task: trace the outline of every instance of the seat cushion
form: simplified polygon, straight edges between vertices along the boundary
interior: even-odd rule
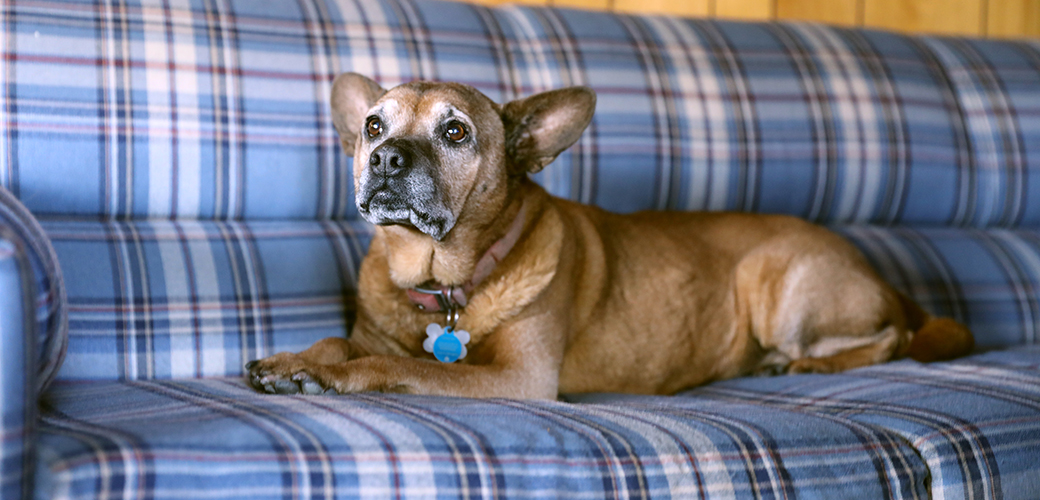
[[[950,498],[966,496],[1019,498],[1040,488],[1040,456],[1034,452],[1040,441],[1040,348],[1023,348],[928,365],[904,361],[829,376],[807,375],[732,380],[666,398],[604,394],[573,396],[566,402],[460,399],[401,395],[287,396],[256,394],[236,378],[59,384],[44,398],[40,443],[38,498],[314,498],[469,497],[610,498],[617,496],[670,498],[843,498],[925,498],[931,489]]]
[[[782,410],[848,419],[870,427],[881,427],[895,432],[915,449],[928,466],[932,498],[1036,498],[1040,490],[1040,402],[1040,349],[1035,346],[980,355],[950,363],[926,365],[905,361],[863,369],[847,376],[815,376],[792,380],[784,377],[762,380],[738,380],[694,392],[693,396],[737,402],[752,402],[758,411]],[[870,495],[855,495],[859,498],[880,498]]]

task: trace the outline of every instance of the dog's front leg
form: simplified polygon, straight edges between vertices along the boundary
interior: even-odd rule
[[[318,394],[325,392],[326,388],[313,380],[305,378],[305,369],[309,367],[340,364],[360,355],[358,348],[345,338],[330,337],[319,341],[306,350],[299,353],[281,352],[263,359],[251,361],[246,364],[247,380],[255,389],[270,393],[293,394],[297,393]]]
[[[342,364],[352,359],[379,354],[395,354],[404,355],[408,352],[390,336],[375,334],[371,323],[362,315],[354,326],[350,339],[339,337],[331,337],[320,340],[302,352],[280,352],[262,359],[251,361],[245,365],[247,382],[256,390],[274,394],[317,394],[335,391],[317,382],[308,375],[306,370],[321,366]]]
[[[534,398],[553,399],[557,396],[556,376],[543,374],[528,376],[533,367],[501,365],[497,363],[488,365],[448,364],[430,360],[393,356],[371,356],[340,364],[311,367],[306,370],[307,375],[341,394],[367,391],[470,397],[497,397],[530,399]]]
[[[562,334],[554,328],[545,315],[538,315],[507,323],[471,348],[472,364],[452,363],[394,355],[368,355],[334,363],[308,363],[305,358],[307,351],[296,355],[285,353],[293,359],[278,360],[282,379],[297,382],[304,393],[317,393],[330,390],[341,394],[372,391],[470,397],[494,397],[555,399],[557,395],[559,366],[562,355]],[[259,362],[274,361],[277,356]]]
[[[558,389],[559,368],[562,357],[565,335],[549,314],[538,314],[507,322],[471,348],[472,364],[454,363],[442,363],[437,360],[388,355],[367,356],[336,364],[311,367],[306,370],[308,376],[339,393],[372,391],[470,397],[491,397],[556,399]]]

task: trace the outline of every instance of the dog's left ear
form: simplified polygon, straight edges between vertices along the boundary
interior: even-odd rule
[[[348,153],[352,153],[357,137],[363,126],[367,113],[378,100],[386,91],[376,82],[362,75],[355,73],[343,73],[334,80],[331,95],[331,103],[333,123],[344,144],[349,146]]]
[[[542,93],[504,104],[501,112],[505,133],[505,150],[512,163],[513,173],[538,172],[550,163],[562,152],[576,142],[590,122],[595,111],[596,93],[588,87],[571,87]]]

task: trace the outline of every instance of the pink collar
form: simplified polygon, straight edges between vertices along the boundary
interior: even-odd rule
[[[526,200],[511,225],[506,234],[489,248],[475,266],[473,275],[469,281],[460,286],[444,286],[436,283],[430,282],[424,286],[406,290],[409,299],[420,309],[431,312],[450,311],[465,307],[468,303],[468,297],[479,284],[491,274],[497,265],[511,250],[519,238],[523,229],[526,209]]]

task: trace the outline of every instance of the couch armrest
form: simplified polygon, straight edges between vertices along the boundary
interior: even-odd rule
[[[34,461],[33,444],[37,405],[37,370],[35,305],[36,297],[34,274],[28,254],[11,227],[0,225],[0,499],[31,498],[32,477]]]
[[[67,310],[64,283],[53,247],[37,221],[12,193],[0,186],[0,499],[31,498],[35,464],[34,443],[39,398],[56,374],[64,358],[67,342]]]
[[[37,220],[12,192],[0,186],[0,227],[5,228],[4,239],[20,251],[18,255],[24,256],[26,264],[21,269],[27,274],[22,276],[34,286],[35,295],[26,302],[34,309],[28,320],[35,322],[34,337],[34,347],[35,359],[31,366],[35,371],[35,393],[42,394],[56,375],[65,357],[68,341],[68,308],[64,282],[57,255],[49,238]]]

